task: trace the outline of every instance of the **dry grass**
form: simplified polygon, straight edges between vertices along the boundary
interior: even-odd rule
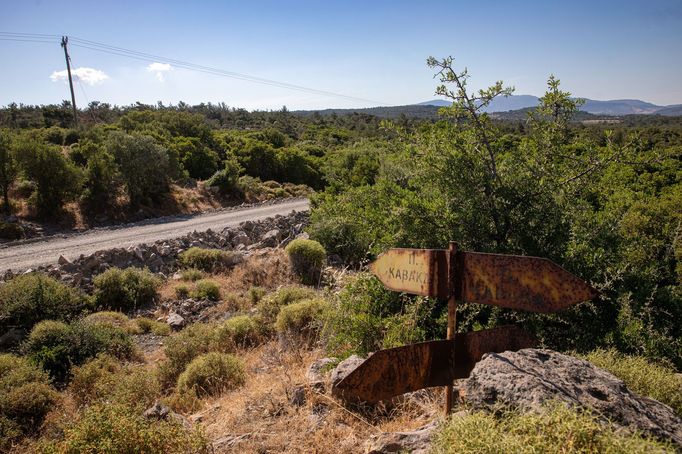
[[[288,453],[360,453],[369,437],[384,431],[399,431],[408,430],[427,424],[438,410],[437,398],[426,404],[428,409],[406,404],[395,408],[391,411],[364,415],[347,410],[332,398],[306,387],[306,401],[300,408],[290,403],[291,395],[297,387],[306,383],[305,373],[312,362],[323,355],[321,351],[282,351],[277,342],[272,342],[256,349],[244,352],[241,357],[246,362],[247,375],[245,387],[224,394],[217,399],[206,402],[205,409],[191,418],[200,420],[207,436],[212,440],[234,440],[222,446],[216,445],[216,452],[232,452],[236,449],[244,453],[281,452]]]

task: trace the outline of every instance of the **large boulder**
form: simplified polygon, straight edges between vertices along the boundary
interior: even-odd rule
[[[412,431],[383,433],[373,437],[366,443],[366,453],[371,454],[387,454],[396,453],[427,454],[430,450],[431,440],[435,430],[439,422],[435,421],[427,425]]]
[[[629,390],[620,379],[586,361],[545,349],[523,349],[516,352],[492,353],[486,355],[474,368],[468,379],[459,382],[460,397],[474,409],[492,408],[500,405],[525,411],[542,412],[544,404],[550,401],[562,401],[576,408],[588,409],[619,427],[628,430],[636,430],[682,445],[682,421],[670,407],[653,399],[637,395]]]
[[[347,376],[364,362],[364,359],[356,355],[352,355],[339,363],[333,370],[331,374],[331,379],[332,389]]]

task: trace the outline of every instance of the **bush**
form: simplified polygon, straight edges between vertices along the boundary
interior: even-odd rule
[[[265,295],[267,291],[263,287],[254,286],[249,288],[248,292],[249,300],[251,301],[252,305],[256,305]]]
[[[14,440],[24,433],[37,430],[42,422],[45,416],[53,407],[58,398],[57,392],[50,386],[47,374],[34,365],[30,363],[28,359],[10,354],[0,354],[0,451],[8,450]]]
[[[624,355],[614,350],[604,350],[598,349],[582,357],[595,365],[608,371],[623,381],[631,391],[657,400],[670,406],[678,415],[682,415],[682,376],[670,368],[655,364],[640,356],[630,356]]]
[[[290,259],[294,272],[301,277],[303,284],[315,285],[319,282],[320,274],[323,266],[326,260],[326,252],[323,246],[315,240],[295,239],[286,246],[285,250]]]
[[[219,301],[221,296],[220,288],[216,282],[211,280],[206,279],[202,279],[197,282],[195,287],[191,294],[192,298],[199,299],[206,299],[214,301]]]
[[[184,299],[188,298],[190,294],[190,290],[188,286],[183,284],[176,287],[175,288],[175,294],[176,298],[180,299]]]
[[[108,311],[100,311],[88,315],[82,319],[82,323],[95,325],[102,324],[108,324],[129,331],[131,326],[131,321],[126,315],[120,312]]]
[[[16,277],[0,286],[0,318],[2,325],[17,326],[28,330],[36,323],[44,319],[63,320],[68,320],[73,318],[78,314],[91,307],[90,301],[73,288],[65,285],[52,278],[36,273]]]
[[[205,182],[208,187],[217,187],[222,194],[227,194],[236,190],[239,176],[240,166],[235,160],[226,160],[224,168],[218,171]]]
[[[194,282],[198,280],[203,278],[205,274],[204,272],[198,269],[194,268],[190,268],[181,271],[181,281],[187,281]]]
[[[171,331],[170,326],[166,323],[161,322],[148,318],[143,317],[133,320],[138,329],[138,334],[144,334],[151,333],[158,336],[166,336],[170,335]]]
[[[101,353],[108,353],[118,358],[125,359],[131,359],[137,356],[137,350],[129,334],[121,328],[108,324],[77,323],[70,325],[60,322],[48,320],[38,323],[31,332],[23,347],[29,358],[48,372],[53,379],[59,382],[64,382],[68,380],[70,372],[72,366],[79,365]]]
[[[212,352],[200,356],[192,361],[178,378],[177,387],[180,392],[185,392],[190,391],[194,392],[199,396],[210,395],[214,395],[226,390],[234,389],[244,384],[246,377],[243,363],[234,355],[216,352]]]
[[[177,378],[184,370],[187,365],[196,357],[209,351],[212,343],[215,326],[210,324],[200,323],[195,323],[188,326],[178,333],[169,337],[165,343],[165,352],[166,360],[159,365],[159,375],[162,385],[166,388],[172,387],[175,383]]]
[[[208,272],[214,272],[222,269],[229,268],[240,262],[241,255],[231,251],[226,251],[215,249],[205,249],[196,247],[192,247],[181,253],[179,257],[181,265],[188,268],[193,268]]]
[[[111,268],[94,278],[94,297],[98,307],[128,311],[146,304],[151,304],[157,299],[157,290],[161,284],[161,280],[148,271],[136,268],[128,268],[124,270],[117,268]]]
[[[200,432],[184,428],[181,422],[171,418],[159,421],[146,418],[136,409],[120,404],[98,404],[88,408],[77,422],[66,428],[62,440],[44,443],[40,448],[43,453],[92,453],[107,452],[163,454],[207,453],[211,452],[207,440]]]
[[[497,416],[492,414],[480,412],[464,416],[454,415],[441,426],[435,437],[431,452],[436,454],[457,453],[563,453],[595,453],[599,452],[624,453],[674,452],[673,446],[647,438],[643,438],[635,434],[625,434],[609,426],[604,426],[601,421],[588,414],[580,414],[560,404],[549,406],[545,414],[527,413],[529,414],[505,413]]]
[[[284,306],[300,300],[313,298],[316,294],[315,290],[301,287],[284,287],[273,293],[262,298],[256,307],[265,324],[270,325],[274,324],[281,309]]]
[[[0,221],[0,239],[13,240],[23,238],[24,234],[24,230],[19,224],[15,223]]]
[[[243,315],[230,318],[221,324],[215,329],[214,336],[214,344],[219,351],[230,351],[237,347],[246,347],[258,344],[261,338],[261,330],[258,321],[252,317],[247,315]]]
[[[73,376],[69,388],[76,401],[80,405],[88,405],[98,402],[110,402],[122,404],[143,411],[151,405],[162,392],[157,378],[154,373],[143,366],[121,365],[117,359],[109,355],[104,354],[81,366],[73,368]]]
[[[275,328],[279,333],[294,334],[298,333],[303,336],[315,335],[319,333],[323,325],[325,317],[329,309],[329,303],[325,300],[317,297],[316,299],[304,300],[282,307],[277,317],[275,324]]]
[[[345,219],[339,216],[334,216],[329,213],[322,213],[314,212],[311,220],[311,224],[307,230],[310,235],[310,238],[320,242],[329,254],[335,254],[342,258],[345,263],[352,265],[358,265],[367,259],[372,241],[368,232],[361,227],[355,219]]]

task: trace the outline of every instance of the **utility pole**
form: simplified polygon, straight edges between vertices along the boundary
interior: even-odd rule
[[[70,59],[67,48],[68,40],[68,36],[62,36],[61,46],[64,50],[65,57],[67,68],[70,89],[72,105],[73,112],[74,126],[78,126],[77,110],[75,100],[75,96],[74,92],[71,72],[70,65]]]

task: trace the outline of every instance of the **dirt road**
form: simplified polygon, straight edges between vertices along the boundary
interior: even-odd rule
[[[60,254],[69,259],[77,258],[81,254],[90,254],[99,250],[130,246],[178,237],[193,231],[204,231],[210,229],[217,231],[229,226],[233,226],[248,220],[256,221],[277,215],[286,215],[292,211],[304,211],[309,209],[308,199],[294,199],[278,203],[198,215],[179,216],[145,221],[130,225],[108,228],[100,228],[76,234],[54,236],[32,241],[10,243],[0,246],[0,272],[10,269],[16,271],[56,262]]]

